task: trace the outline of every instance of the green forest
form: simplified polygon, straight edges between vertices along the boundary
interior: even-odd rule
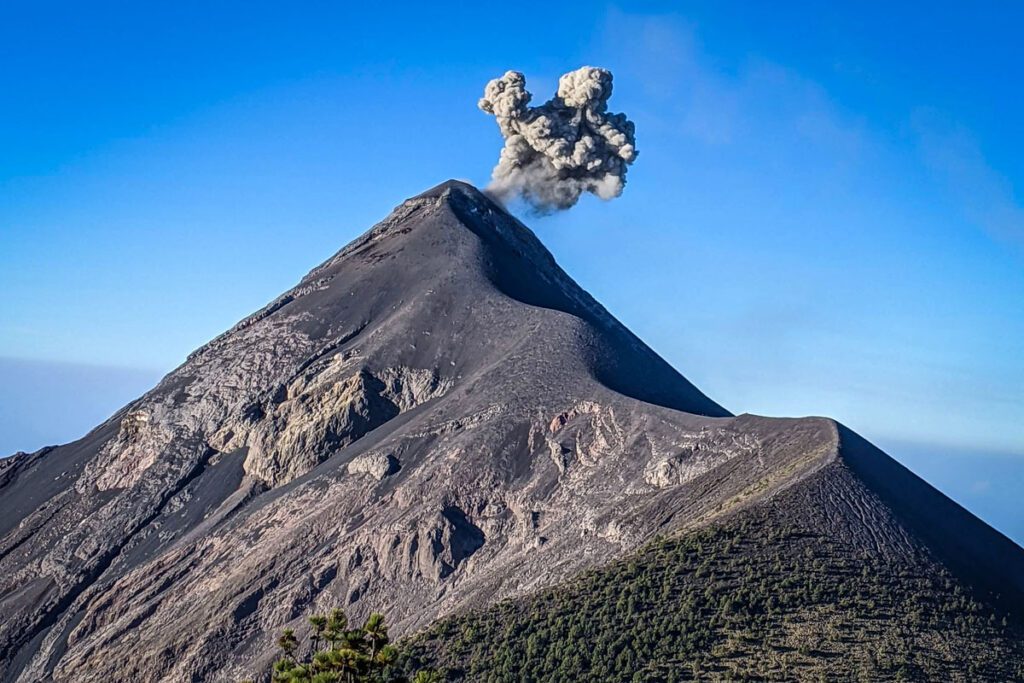
[[[777,515],[747,512],[723,523],[675,537],[657,538],[627,559],[585,573],[568,582],[525,599],[510,600],[442,620],[426,630],[393,644],[383,614],[372,613],[361,626],[351,627],[342,609],[309,618],[309,642],[303,645],[292,630],[283,631],[278,641],[281,653],[270,679],[275,683],[439,683],[443,681],[471,681],[475,683],[564,682],[786,681],[790,680],[925,681],[1024,680],[1024,629],[1019,619],[977,596],[925,553],[898,561],[888,554],[857,550]]]
[[[1024,634],[1019,621],[975,598],[954,577],[924,556],[903,563],[846,547],[841,543],[766,516],[747,514],[730,522],[680,537],[657,539],[628,560],[588,572],[569,583],[524,600],[507,601],[490,608],[443,621],[402,645],[406,671],[422,665],[437,668],[446,679],[490,683],[518,681],[571,682],[722,680],[740,681],[791,680],[1024,680]]]

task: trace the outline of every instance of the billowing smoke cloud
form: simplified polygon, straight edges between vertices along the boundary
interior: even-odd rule
[[[542,212],[567,209],[576,203],[583,192],[590,192],[604,199],[617,198],[624,189],[627,168],[636,158],[634,125],[622,114],[607,113],[607,102],[612,93],[612,73],[606,69],[583,67],[561,76],[556,96],[540,107],[530,107],[531,95],[525,88],[526,81],[522,73],[511,71],[487,84],[484,95],[477,106],[495,117],[506,142],[487,190],[504,202],[519,195]]]

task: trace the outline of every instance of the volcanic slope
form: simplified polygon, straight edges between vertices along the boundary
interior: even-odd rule
[[[655,539],[636,552],[549,589],[440,621],[408,642],[406,667],[440,669],[448,681],[561,683],[621,681],[961,681],[1024,681],[1024,625],[1019,607],[971,581],[969,571],[954,573],[857,473],[858,466],[875,467],[902,476],[857,437],[842,429],[844,455],[810,476],[768,498],[697,528]],[[923,487],[903,478],[911,493],[932,497]]]
[[[471,186],[450,181],[401,204],[390,216],[306,276],[297,286],[194,353],[157,386],[77,442],[0,462],[0,680],[226,681],[258,676],[274,657],[276,632],[289,625],[303,635],[306,615],[342,605],[354,620],[384,610],[398,635],[415,633],[448,616],[534,598],[586,571],[615,571],[615,561],[646,556],[656,535],[680,540],[785,505],[789,519],[818,519],[824,534],[882,563],[915,557],[926,577],[951,577],[948,592],[962,591],[1015,628],[1024,598],[1024,552],[832,420],[733,416],[692,386],[575,284],[528,229]],[[787,554],[779,560],[784,571],[803,571]],[[965,630],[980,643],[986,633]]]

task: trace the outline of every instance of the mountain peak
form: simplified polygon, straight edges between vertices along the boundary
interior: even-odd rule
[[[995,578],[982,588],[1019,598],[1021,552],[954,504],[823,418],[773,419],[727,413],[657,355],[566,274],[532,231],[473,186],[449,180],[400,204],[389,216],[312,271],[295,286],[194,353],[156,387],[77,442],[2,462],[0,475],[0,680],[233,680],[255,677],[274,657],[274,632],[285,625],[304,630],[307,614],[343,604],[355,620],[385,610],[397,636],[464,608],[521,596],[630,554],[657,535],[702,528],[749,508],[782,505],[784,515],[858,551],[902,558],[938,557],[966,575],[968,565]],[[938,527],[977,540],[957,543],[933,534]],[[924,514],[906,501],[928,503]]]
[[[387,217],[310,274],[303,282],[320,279],[326,273],[341,269],[343,264],[368,259],[383,265],[382,255],[401,264],[399,268],[420,273],[417,283],[409,282],[401,291],[429,284],[443,274],[446,301],[465,301],[468,308],[487,300],[483,293],[491,293],[521,312],[523,304],[529,308],[531,316],[559,317],[559,325],[582,326],[595,338],[586,349],[573,348],[590,364],[599,381],[640,400],[699,415],[726,416],[730,413],[700,392],[625,327],[558,265],[556,259],[530,229],[473,185],[451,179],[402,203]],[[448,286],[454,279],[465,280],[457,290]],[[551,349],[554,355],[564,353],[566,349]],[[482,330],[491,323],[479,321]]]
[[[465,181],[454,179],[449,179],[411,198],[411,200],[430,198],[438,198],[453,193],[461,193],[477,199],[484,197],[484,193],[471,184]]]

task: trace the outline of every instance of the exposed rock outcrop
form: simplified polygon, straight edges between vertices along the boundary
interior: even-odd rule
[[[381,480],[388,476],[397,472],[400,467],[399,461],[390,453],[365,453],[354,458],[348,465],[348,471],[352,474],[366,474],[377,480]]]

